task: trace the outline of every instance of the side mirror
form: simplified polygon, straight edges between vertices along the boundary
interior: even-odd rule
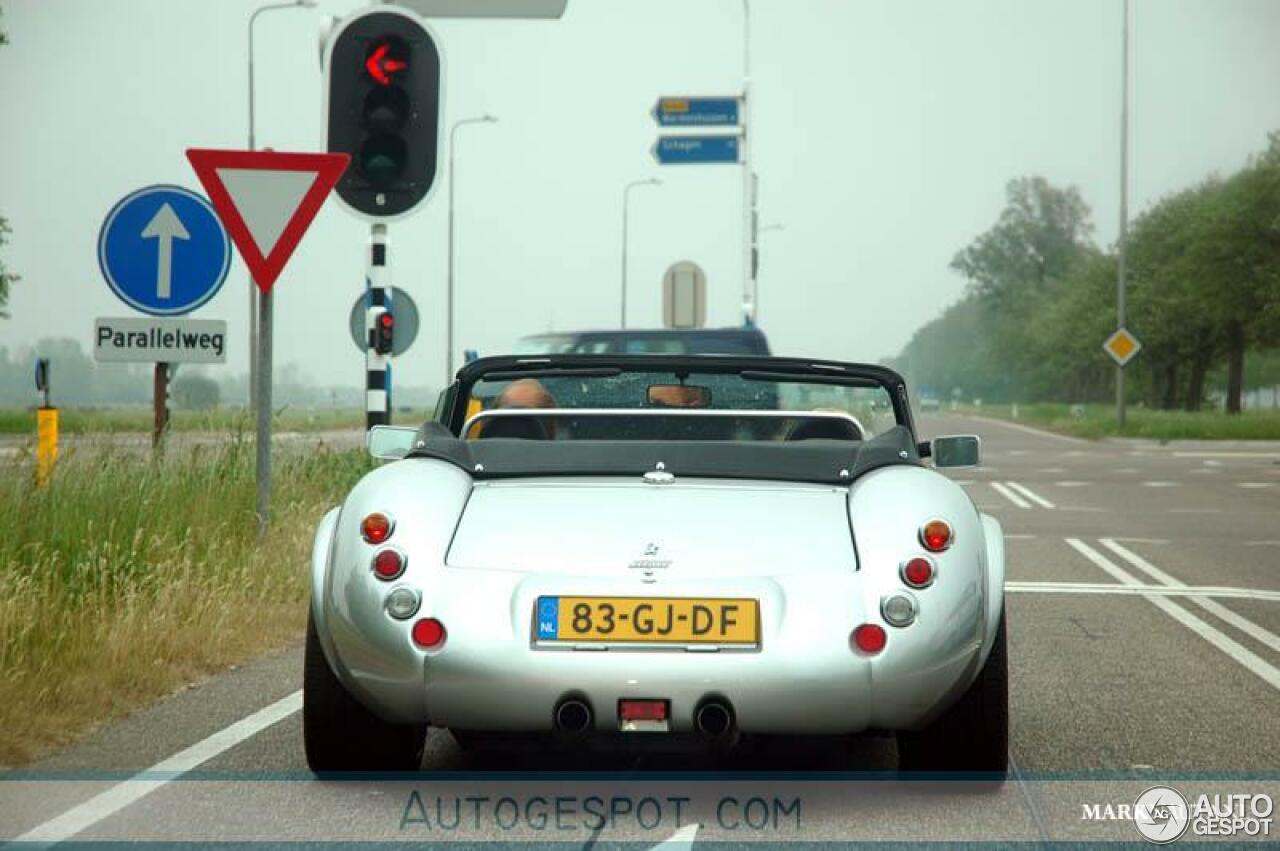
[[[382,460],[398,460],[404,458],[409,452],[413,448],[417,430],[411,427],[378,425],[373,427],[367,435],[367,447],[370,455],[374,458]]]
[[[930,444],[930,452],[936,468],[956,468],[975,467],[980,464],[980,438],[975,435],[955,435],[935,438]]]

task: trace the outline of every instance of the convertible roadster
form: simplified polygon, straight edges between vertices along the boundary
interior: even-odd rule
[[[447,728],[464,747],[500,742],[516,734],[587,745],[726,747],[746,735],[895,733],[903,770],[983,772],[1003,776],[1007,762],[1007,680],[1002,529],[935,468],[977,465],[978,438],[958,435],[918,442],[903,378],[884,367],[772,357],[554,355],[488,358],[466,365],[422,428],[375,427],[368,436],[371,453],[387,462],[366,475],[318,525],[312,557],[312,597],[305,653],[304,732],[307,761],[315,772],[418,769],[428,726]]]

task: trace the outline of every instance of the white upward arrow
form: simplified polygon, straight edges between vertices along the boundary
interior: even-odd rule
[[[140,235],[145,239],[158,238],[157,287],[157,298],[166,299],[171,298],[172,254],[172,243],[174,239],[189,240],[190,236],[177,215],[168,203],[164,203],[152,218]]]

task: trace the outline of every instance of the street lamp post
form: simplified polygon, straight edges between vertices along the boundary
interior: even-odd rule
[[[759,284],[758,269],[753,269],[752,282],[752,317],[753,323],[758,325],[759,305]],[[757,249],[757,257],[753,258],[754,262],[758,262],[759,242],[760,235],[772,231],[780,231],[785,230],[785,225],[780,223],[775,223],[759,227],[756,233]]]
[[[620,325],[622,329],[626,328],[627,300],[628,250],[628,219],[629,197],[631,190],[639,186],[657,186],[662,184],[657,177],[629,182],[624,188],[623,200],[621,263]]]
[[[750,119],[753,105],[751,95],[750,0],[742,0],[743,22],[743,75],[741,113],[741,134],[740,145],[742,153],[743,185],[742,191],[743,263],[743,298],[744,320],[755,322],[757,310],[753,300],[755,296],[752,271],[755,247],[752,229],[757,182],[753,167],[752,150],[754,146],[750,130]]]
[[[1123,329],[1126,322],[1128,199],[1129,66],[1129,0],[1124,0],[1122,10],[1123,17],[1122,34],[1122,64],[1120,182],[1120,218],[1117,251],[1117,329]],[[1116,403],[1118,428],[1123,431],[1126,424],[1125,369],[1124,365],[1116,365]]]
[[[248,24],[248,150],[256,150],[255,123],[255,95],[254,26],[259,15],[267,11],[297,8],[311,8],[316,6],[316,0],[292,0],[292,2],[271,3],[257,8],[250,16]],[[258,301],[256,288],[250,279],[249,291],[249,405],[252,410],[256,405],[256,388],[260,357],[258,350]]]
[[[455,169],[456,131],[466,124],[496,123],[498,119],[494,116],[486,114],[481,116],[459,120],[452,125],[450,132],[449,157],[448,247],[448,260],[446,306],[446,386],[451,382],[454,375],[455,283]]]

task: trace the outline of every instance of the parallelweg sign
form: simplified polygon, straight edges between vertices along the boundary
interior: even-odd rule
[[[155,362],[221,364],[226,362],[226,321],[216,320],[114,318],[100,318],[95,320],[94,343],[94,356],[96,361],[119,362]]]

